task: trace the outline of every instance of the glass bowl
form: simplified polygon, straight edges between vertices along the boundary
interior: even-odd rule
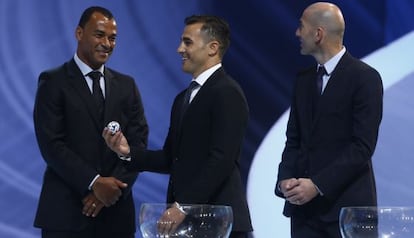
[[[345,207],[341,209],[339,217],[339,223],[341,234],[343,238],[414,238],[414,207]]]
[[[139,214],[139,227],[143,238],[174,238],[178,237],[199,238],[228,238],[232,229],[233,219],[233,214],[231,206],[218,205],[180,204],[186,213],[186,216],[184,220],[172,234],[167,235],[163,235],[158,232],[157,223],[160,218],[166,209],[172,205],[170,204],[154,203],[142,203]]]

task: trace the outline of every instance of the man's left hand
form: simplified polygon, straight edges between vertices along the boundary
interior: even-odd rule
[[[287,201],[288,201],[293,204],[298,205],[303,205],[307,203],[317,196],[319,193],[311,179],[307,178],[299,178],[298,180],[299,184],[290,190],[287,191],[284,195]]]
[[[162,238],[163,237],[167,237],[171,235],[176,231],[177,227],[181,224],[184,219],[186,215],[176,207],[174,206],[165,211],[159,220],[158,219],[157,225],[158,231]]]
[[[97,199],[95,195],[91,192],[82,200],[83,206],[82,212],[84,215],[89,217],[90,216],[95,217],[99,214],[100,210],[104,207],[104,204],[98,199]]]

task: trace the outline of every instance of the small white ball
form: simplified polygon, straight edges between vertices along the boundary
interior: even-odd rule
[[[120,125],[119,123],[115,121],[112,121],[108,123],[107,127],[112,134],[114,134],[118,131],[120,130]]]

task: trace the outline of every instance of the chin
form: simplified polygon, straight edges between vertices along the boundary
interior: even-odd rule
[[[183,65],[182,67],[182,71],[186,73],[191,73],[189,69]]]
[[[301,49],[300,52],[302,55],[307,55],[310,53],[306,51],[307,50]]]
[[[106,63],[108,59],[108,57],[104,57],[106,58],[99,58],[96,62],[96,64],[100,66]]]

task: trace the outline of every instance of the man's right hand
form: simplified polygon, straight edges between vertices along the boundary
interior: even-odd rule
[[[319,192],[316,186],[311,179],[307,178],[293,178],[289,179],[283,180],[280,183],[280,189],[283,194],[288,202],[295,205],[303,205],[307,203],[319,194]]]
[[[122,193],[121,189],[127,187],[128,185],[117,179],[113,177],[99,177],[94,183],[92,186],[92,190],[96,197],[107,207],[111,206],[117,202]]]
[[[287,199],[288,196],[288,193],[294,188],[299,185],[299,180],[295,178],[289,178],[291,179],[286,179],[281,181],[279,185],[280,190],[284,195]]]
[[[102,135],[108,147],[113,151],[119,155],[125,156],[129,155],[130,151],[130,148],[127,140],[121,131],[119,131],[114,134],[112,134],[110,130],[106,127],[105,127],[102,133]]]

